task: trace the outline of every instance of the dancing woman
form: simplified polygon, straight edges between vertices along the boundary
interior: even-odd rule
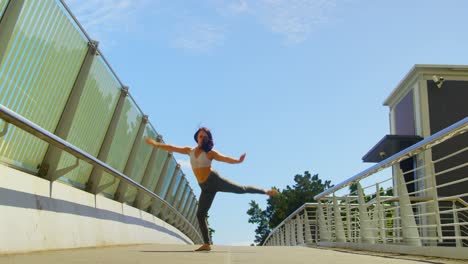
[[[225,192],[242,194],[245,193],[252,193],[265,194],[271,196],[275,196],[279,193],[274,189],[266,190],[251,186],[241,186],[222,177],[215,171],[211,169],[212,160],[234,164],[242,163],[244,161],[246,154],[242,154],[239,159],[237,159],[223,155],[213,149],[214,144],[212,134],[208,128],[202,127],[195,132],[194,138],[197,143],[197,147],[182,147],[156,142],[155,140],[148,138],[145,139],[146,143],[169,152],[174,152],[189,155],[192,169],[201,188],[197,213],[197,218],[199,222],[199,226],[203,236],[204,244],[195,251],[211,251],[209,232],[206,219],[208,211],[211,206],[217,192]]]

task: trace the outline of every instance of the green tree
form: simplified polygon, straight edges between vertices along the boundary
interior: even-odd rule
[[[288,216],[305,203],[311,202],[315,202],[314,197],[316,195],[331,187],[332,187],[330,180],[323,181],[319,179],[318,174],[312,175],[306,170],[303,175],[297,173],[294,177],[295,184],[292,186],[288,186],[282,191],[278,189],[280,195],[274,197],[270,197],[267,201],[267,206],[266,210],[262,210],[254,200],[249,203],[250,207],[247,213],[250,217],[248,221],[253,224],[257,224],[256,234],[254,243],[262,244],[272,229],[278,225]]]
[[[268,223],[268,218],[266,214],[266,211],[263,211],[256,202],[252,200],[249,204],[250,206],[249,211],[248,209],[247,214],[251,216],[250,217],[248,221],[249,223],[256,224],[258,225],[255,231],[256,233],[254,242],[256,243],[260,243],[264,241],[267,237],[271,230]]]
[[[352,195],[357,195],[358,184],[357,182],[353,182],[349,187],[349,193]]]
[[[209,234],[210,240],[213,241],[213,235],[215,232],[215,230],[209,226],[209,223],[208,223],[209,219],[209,215],[207,215],[207,220],[206,220],[208,224],[208,230]]]

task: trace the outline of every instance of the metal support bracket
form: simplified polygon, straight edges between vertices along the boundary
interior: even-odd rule
[[[93,40],[89,42],[88,41],[88,46],[92,55],[98,56],[100,55],[98,50],[99,42],[94,40]]]
[[[4,126],[2,131],[0,133],[0,137],[1,137],[5,136],[8,131],[9,125],[11,123],[5,122],[5,126]]]

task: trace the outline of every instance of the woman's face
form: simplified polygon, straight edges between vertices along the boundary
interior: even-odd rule
[[[201,146],[204,138],[208,138],[208,137],[207,133],[203,130],[200,130],[198,133],[197,138],[198,146]]]

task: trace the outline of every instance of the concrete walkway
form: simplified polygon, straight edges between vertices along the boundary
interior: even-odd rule
[[[305,263],[316,263],[357,264],[370,263],[387,264],[446,263],[451,264],[468,262],[442,259],[383,254],[355,251],[349,251],[334,249],[326,249],[299,247],[264,247],[214,246],[212,252],[192,252],[197,246],[165,245],[140,245],[136,246],[126,246],[50,251],[22,254],[0,255],[0,263],[19,264],[32,263],[36,264],[71,263],[107,263],[111,264],[130,263],[135,264],[146,263],[199,264],[207,264],[211,263],[222,264],[241,263],[245,264],[276,263],[286,264]]]

